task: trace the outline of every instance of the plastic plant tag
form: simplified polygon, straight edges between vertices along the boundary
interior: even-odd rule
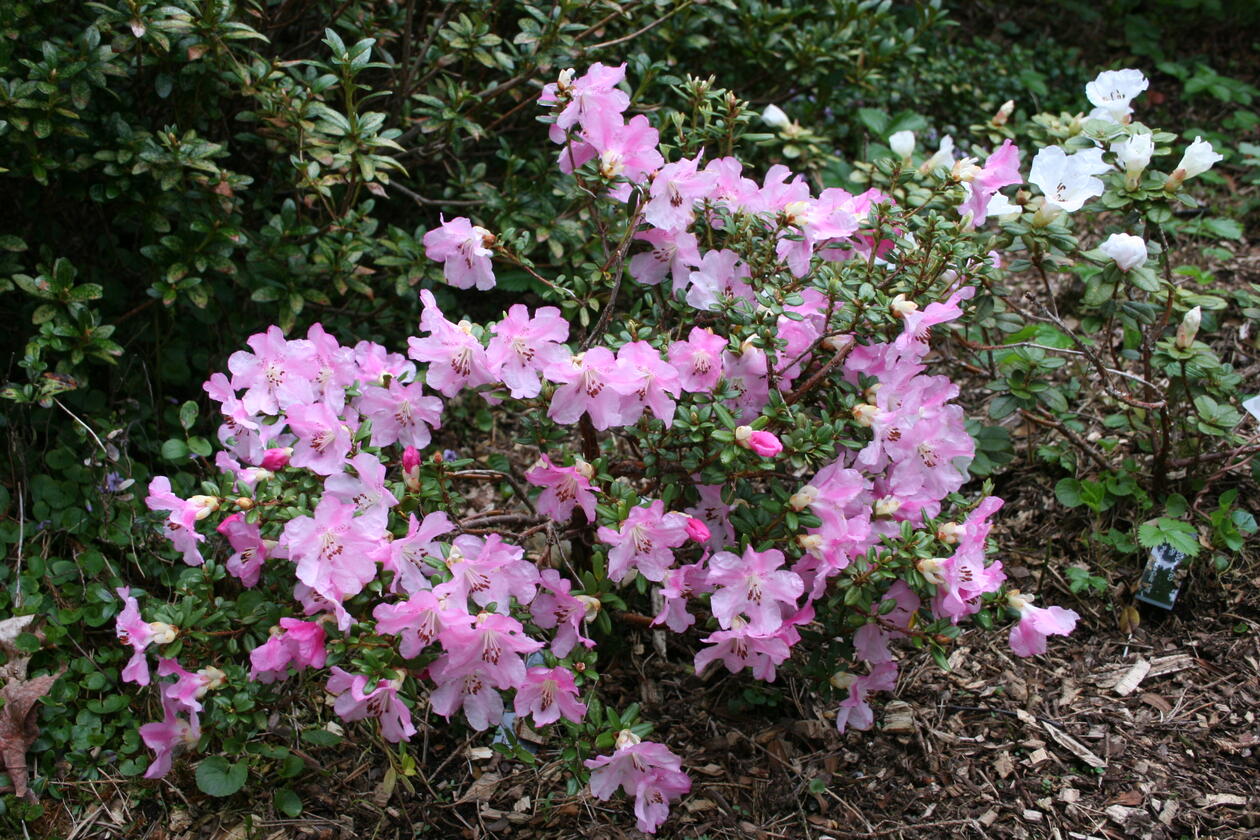
[[[1167,544],[1162,544],[1152,549],[1140,580],[1136,596],[1137,600],[1168,610],[1172,609],[1177,598],[1187,570],[1182,564],[1188,556]]]
[[[1248,412],[1258,421],[1260,421],[1260,394],[1243,401],[1242,406]]]

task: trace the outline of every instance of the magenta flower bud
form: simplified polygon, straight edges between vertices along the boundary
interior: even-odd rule
[[[260,466],[268,471],[275,472],[285,467],[289,462],[293,449],[288,447],[267,449],[264,453]]]
[[[703,543],[709,540],[711,536],[710,530],[703,521],[693,517],[689,517],[685,525],[685,529],[687,534],[690,539],[698,543]]]
[[[417,448],[413,446],[407,446],[404,450],[402,457],[402,465],[404,476],[404,481],[408,489],[413,492],[417,492],[420,488],[419,471],[421,460]]]
[[[735,430],[736,441],[742,446],[751,450],[762,457],[774,457],[782,451],[783,447],[778,438],[772,433],[764,431],[755,431],[747,426],[741,426]]]

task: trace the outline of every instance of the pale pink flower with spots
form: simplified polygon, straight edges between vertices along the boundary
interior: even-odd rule
[[[525,684],[517,688],[514,706],[517,717],[532,715],[535,726],[542,726],[554,723],[562,717],[575,723],[582,722],[588,708],[577,699],[578,694],[573,675],[568,669],[561,667],[548,668],[540,666],[527,669]]]
[[[456,288],[486,290],[493,288],[495,283],[491,260],[494,237],[486,228],[473,225],[467,217],[460,217],[447,221],[441,216],[441,226],[426,233],[422,239],[426,255],[431,260],[443,262],[443,274],[447,283]]]
[[[228,571],[240,580],[245,587],[252,587],[257,584],[267,556],[266,544],[262,539],[258,524],[246,521],[243,513],[237,512],[225,518],[215,530],[226,538],[234,551],[225,564]]]
[[[361,675],[351,675],[339,667],[333,666],[326,687],[329,693],[337,696],[333,710],[345,721],[356,721],[371,717],[379,720],[382,736],[389,741],[395,743],[409,740],[416,731],[411,718],[410,710],[399,697],[398,693],[402,681],[400,677],[394,680],[379,679],[371,691],[367,691],[368,677]]]
[[[293,405],[310,402],[315,399],[314,382],[319,369],[310,341],[286,341],[279,326],[272,326],[266,332],[253,335],[246,341],[254,352],[238,351],[229,357],[228,366],[232,374],[231,385],[233,389],[246,389],[241,401],[244,408],[250,415],[276,415]]]
[[[372,422],[371,446],[382,447],[396,444],[423,449],[431,443],[431,429],[440,428],[443,403],[438,397],[425,395],[422,383],[403,384],[391,378],[387,386],[365,385],[355,405],[362,416]]]
[[[691,781],[681,769],[681,759],[663,744],[643,741],[628,730],[622,730],[617,739],[617,748],[613,754],[586,760],[584,765],[591,770],[590,789],[596,798],[607,802],[619,787],[627,794],[636,796],[636,815],[638,828],[647,833],[653,833],[668,815],[668,802],[690,790]]]
[[[637,281],[646,285],[657,285],[667,276],[672,277],[672,284],[675,291],[680,291],[688,285],[690,270],[700,265],[701,259],[695,234],[685,231],[671,231],[654,228],[637,233],[634,239],[646,242],[651,246],[651,250],[639,253],[632,257],[629,264],[629,273]]]
[[[657,500],[633,508],[617,530],[602,525],[597,532],[598,540],[610,546],[608,554],[608,576],[612,581],[621,582],[636,571],[649,580],[660,582],[674,562],[673,549],[683,545],[688,539],[686,515],[679,513],[665,513],[663,501]]]
[[[544,489],[535,502],[538,512],[559,522],[569,521],[575,507],[582,508],[588,523],[594,523],[596,516],[596,496],[590,480],[593,474],[591,466],[579,458],[573,467],[556,466],[546,454],[542,454],[536,466],[525,474],[525,479],[533,485]]]
[[[249,679],[264,683],[271,683],[287,677],[290,665],[300,670],[306,668],[323,668],[326,662],[325,631],[321,622],[310,622],[284,616],[273,630],[268,641],[252,650],[250,654],[251,668]]]
[[[191,714],[187,720],[178,716],[178,706],[167,699],[163,698],[164,717],[162,721],[145,724],[139,727],[139,735],[147,747],[154,751],[154,757],[143,777],[150,779],[162,778],[170,771],[173,759],[177,752],[192,746],[198,742],[201,734],[197,716]]]
[[[636,341],[625,344],[618,350],[617,359],[628,379],[633,385],[633,390],[624,396],[622,404],[623,423],[627,425],[637,422],[645,408],[650,408],[655,416],[662,420],[667,429],[672,426],[676,404],[675,400],[681,395],[681,386],[678,371],[669,363],[661,358],[661,354],[646,341]]]
[[[698,155],[689,159],[685,158],[666,165],[657,172],[649,191],[649,199],[643,207],[643,215],[646,222],[655,227],[672,231],[684,230],[693,218],[692,207],[695,202],[706,197],[716,182],[716,174],[698,170],[700,159]]]
[[[324,402],[290,406],[286,414],[287,422],[299,439],[289,462],[295,467],[308,469],[320,475],[329,476],[341,471],[352,444],[351,431],[345,421]]]
[[[1010,631],[1009,640],[1012,651],[1018,656],[1025,657],[1044,654],[1046,650],[1046,640],[1049,635],[1058,635],[1067,636],[1073,631],[1079,618],[1077,612],[1057,606],[1045,608],[1033,606],[1031,596],[1023,595],[1017,591],[1011,591],[1008,596],[1008,604],[1020,613],[1020,620]]]
[[[541,390],[540,373],[552,366],[564,363],[570,356],[568,348],[562,343],[568,339],[569,325],[556,307],[540,307],[531,318],[527,308],[521,304],[514,304],[509,310],[505,318],[490,328],[494,335],[487,348],[487,362],[490,373],[505,384],[513,398],[524,399],[538,396]]]
[[[755,634],[771,634],[782,626],[785,615],[795,612],[797,599],[803,592],[803,582],[797,574],[781,569],[785,561],[783,553],[775,549],[757,552],[750,546],[740,555],[725,551],[716,553],[709,561],[707,583],[717,588],[710,600],[712,612],[723,628],[730,629],[736,616],[742,616],[747,620],[749,632]]]
[[[546,370],[547,378],[562,384],[554,392],[547,415],[557,423],[566,424],[576,423],[584,413],[589,414],[594,428],[601,430],[626,424],[622,397],[637,391],[637,384],[633,377],[618,363],[611,350],[604,347],[594,347]]]
[[[693,326],[686,341],[677,341],[671,344],[668,351],[669,362],[678,371],[680,384],[687,392],[710,393],[723,374],[723,355],[729,339],[715,334],[711,329]]]
[[[588,649],[594,647],[595,641],[583,635],[581,631],[584,621],[593,616],[600,606],[598,601],[588,596],[576,596],[571,594],[572,582],[553,569],[545,569],[540,572],[539,592],[530,605],[531,616],[535,624],[542,629],[557,629],[551,643],[551,652],[559,658],[566,657],[579,642]]]
[[[485,349],[472,333],[471,323],[464,321],[456,324],[449,321],[438,307],[432,292],[426,289],[420,293],[423,304],[420,328],[429,334],[426,338],[410,337],[408,341],[410,358],[428,363],[425,382],[444,396],[451,397],[464,388],[473,388],[496,380],[490,371]]]

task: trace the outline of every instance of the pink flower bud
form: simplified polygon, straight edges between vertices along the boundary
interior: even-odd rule
[[[764,431],[755,431],[746,425],[736,428],[735,439],[740,445],[751,450],[762,457],[774,457],[782,451],[783,447],[778,438],[772,433]]]
[[[418,450],[413,446],[407,446],[404,450],[402,458],[402,465],[404,476],[404,481],[408,489],[413,492],[418,492],[420,488],[419,469],[421,460]]]
[[[272,448],[265,451],[260,466],[269,471],[274,472],[285,467],[289,462],[293,449],[289,447],[283,447],[279,448]]]
[[[689,538],[698,543],[703,543],[709,540],[711,536],[710,530],[703,521],[689,516],[685,525],[685,529]]]

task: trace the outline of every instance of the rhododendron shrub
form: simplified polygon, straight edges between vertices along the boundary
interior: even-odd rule
[[[126,676],[144,686],[153,656],[165,716],[141,733],[154,752],[151,777],[169,770],[175,750],[218,733],[204,698],[233,683],[314,684],[342,720],[376,726],[386,742],[408,742],[427,719],[494,733],[523,761],[512,720],[529,721],[601,800],[623,790],[643,831],[654,832],[689,785],[684,747],[643,740],[650,727],[602,707],[598,690],[601,645],[625,612],[650,611],[651,624],[689,638],[697,672],[716,667],[771,682],[784,667],[812,674],[840,732],[873,725],[872,697],[894,688],[901,659],[914,647],[941,654],[969,617],[991,627],[1004,611],[1002,564],[988,556],[988,537],[1001,499],[959,497],[974,450],[954,383],[933,368],[933,348],[970,305],[976,274],[995,270],[976,232],[1005,187],[1021,182],[1020,152],[1008,141],[976,165],[957,167],[913,206],[878,190],[820,189],[784,166],[749,172],[735,154],[737,136],[701,149],[705,134],[667,138],[645,115],[630,115],[624,66],[595,65],[582,75],[567,70],[538,100],[551,123],[562,187],[586,197],[585,215],[606,247],[595,322],[571,324],[557,306],[512,305],[497,322],[474,324],[427,288],[417,334],[403,347],[385,347],[311,327],[303,337],[272,328],[250,340],[205,387],[222,411],[220,475],[187,500],[155,477],[147,500],[185,564],[203,564],[225,597],[273,598],[276,607],[241,637],[240,662],[211,659],[198,643],[167,653],[180,628],[143,619],[156,605],[126,589],[117,634],[134,652]],[[524,265],[503,237],[461,218],[444,218],[423,242],[453,288],[493,286],[495,258]],[[433,441],[457,415],[484,404],[503,415],[526,459],[492,464],[441,452]],[[1046,636],[1070,633],[1076,615],[1014,594],[1011,647],[1020,656],[1045,652]],[[489,513],[469,513],[462,493],[485,480],[502,492]],[[561,277],[547,283],[556,304],[567,306],[577,294]],[[696,82],[693,90],[739,108],[735,98]],[[1091,187],[1063,187],[1065,206]]]

